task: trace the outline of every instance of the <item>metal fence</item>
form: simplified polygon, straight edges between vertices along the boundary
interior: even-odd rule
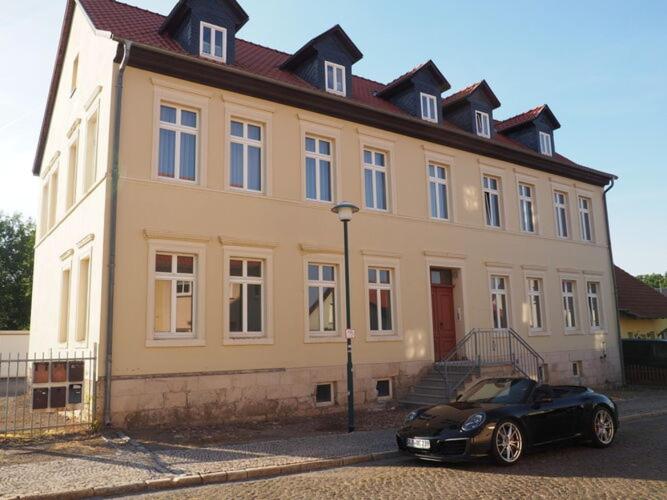
[[[52,353],[0,354],[0,437],[5,437],[76,431],[89,427],[94,423],[96,412],[96,395],[97,345],[92,349],[54,354]]]

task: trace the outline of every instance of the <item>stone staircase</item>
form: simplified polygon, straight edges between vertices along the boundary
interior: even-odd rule
[[[427,406],[445,402],[455,399],[460,389],[470,386],[470,382],[476,381],[479,377],[479,372],[475,366],[469,363],[463,364],[459,362],[452,362],[447,364],[446,374],[447,378],[447,383],[444,378],[445,370],[444,371],[445,363],[437,363],[430,367],[426,373],[405,397],[399,401],[402,405],[409,406]]]

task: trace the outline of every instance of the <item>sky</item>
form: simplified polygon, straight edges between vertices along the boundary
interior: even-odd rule
[[[406,2],[379,0],[336,0],[239,0],[251,18],[238,37],[292,53],[311,38],[339,22],[365,56],[352,68],[356,74],[386,83],[418,64],[432,58],[452,85],[450,93],[485,78],[503,105],[493,115],[501,120],[544,103],[548,103],[563,127],[555,133],[555,150],[581,164],[618,175],[620,179],[608,196],[615,263],[634,274],[667,271],[667,122],[667,1],[561,0],[557,2],[477,0],[473,1],[417,0]],[[4,0],[0,26],[0,56],[4,67],[0,71],[0,211],[36,217],[40,187],[31,170],[52,71],[66,0]],[[128,0],[141,7],[167,15],[177,0]]]

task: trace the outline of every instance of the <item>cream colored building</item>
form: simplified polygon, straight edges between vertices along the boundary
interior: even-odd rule
[[[75,350],[99,345],[100,395],[107,377],[106,346],[112,332],[110,418],[117,425],[152,425],[184,418],[208,420],[335,410],[345,406],[345,349],[342,226],[330,208],[345,199],[361,207],[350,223],[350,279],[356,402],[361,405],[407,393],[419,377],[472,329],[512,329],[544,358],[543,374],[551,380],[601,385],[620,381],[618,338],[603,190],[615,177],[572,163],[553,151],[554,118],[547,106],[501,123],[475,107],[476,134],[439,115],[450,106],[475,106],[477,89],[496,99],[480,85],[443,101],[438,92],[449,86],[432,63],[414,69],[391,87],[350,75],[356,47],[337,26],[291,56],[234,38],[246,13],[232,0],[216,14],[201,8],[204,0],[180,2],[168,18],[109,0],[70,0],[34,171],[44,183],[36,251],[30,351]],[[341,62],[324,61],[322,90],[300,78],[301,65],[321,55]],[[186,17],[197,31],[195,55],[177,38]],[[412,116],[400,96],[421,96],[421,116]],[[535,152],[516,129],[534,132],[541,145]],[[117,206],[114,210],[113,170],[118,160]],[[111,255],[115,261],[115,280],[110,287]],[[115,117],[120,117],[118,143],[114,139]],[[113,303],[113,322],[106,316]]]

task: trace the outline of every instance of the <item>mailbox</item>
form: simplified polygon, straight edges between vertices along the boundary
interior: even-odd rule
[[[67,382],[67,364],[64,362],[51,362],[51,382],[56,383]]]
[[[70,384],[68,391],[68,404],[81,404],[82,402],[83,388],[82,384]]]
[[[33,402],[32,407],[36,410],[41,409],[45,409],[48,407],[49,389],[47,388],[37,388],[33,390]]]
[[[64,408],[66,405],[66,394],[67,386],[62,386],[60,387],[51,387],[50,392],[50,408]]]
[[[39,383],[37,384],[45,383],[49,382],[49,362],[36,362],[33,366],[33,383]]]
[[[84,378],[84,361],[70,361],[68,364],[68,378],[69,382],[82,382]]]

